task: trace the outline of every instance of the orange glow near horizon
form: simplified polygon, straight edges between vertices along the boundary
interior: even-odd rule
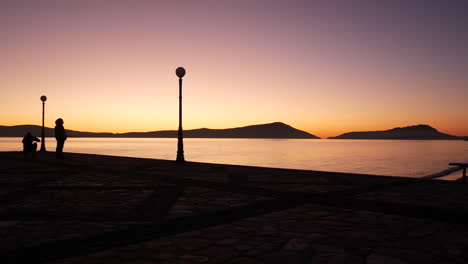
[[[302,1],[236,1],[232,3],[209,1],[197,4],[192,1],[160,4],[148,2],[132,5],[120,0],[111,6],[103,6],[92,1],[64,4],[46,0],[40,7],[33,3],[22,6],[11,3],[0,12],[0,35],[4,41],[0,46],[2,57],[0,61],[0,125],[41,124],[41,95],[46,95],[46,126],[53,127],[56,117],[64,118],[66,128],[81,131],[118,133],[137,131],[176,130],[178,123],[178,83],[174,71],[179,66],[186,67],[183,92],[183,129],[210,128],[227,128],[275,122],[282,122],[320,137],[325,138],[353,131],[383,130],[411,125],[428,124],[441,132],[459,136],[468,136],[468,114],[465,97],[468,80],[466,73],[468,58],[456,50],[465,49],[460,40],[459,24],[446,24],[442,18],[425,17],[416,8],[399,13],[399,25],[383,6],[363,15],[361,6],[336,6],[324,0],[306,4]],[[441,27],[427,35],[424,30],[429,23]],[[457,18],[450,8],[446,13]]]

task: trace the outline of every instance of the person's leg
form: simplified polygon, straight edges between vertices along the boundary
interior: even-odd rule
[[[64,158],[63,157],[63,153],[64,141],[57,141],[56,153],[56,157],[60,159]]]
[[[64,159],[63,150],[65,141],[63,141],[61,142],[60,157],[62,159]]]
[[[32,155],[32,158],[35,158],[35,154],[37,150],[37,145],[38,144],[34,143],[33,142],[31,151]]]

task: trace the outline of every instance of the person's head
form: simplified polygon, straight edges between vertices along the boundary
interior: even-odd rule
[[[28,131],[25,136],[26,137],[30,137],[31,135],[32,134]]]
[[[58,118],[55,122],[56,125],[63,125],[64,123],[63,119],[62,118]]]

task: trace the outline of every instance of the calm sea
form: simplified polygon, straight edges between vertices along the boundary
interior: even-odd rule
[[[418,177],[429,175],[449,168],[448,163],[453,162],[468,162],[468,142],[464,141],[398,140],[342,140],[264,139],[184,139],[185,158],[190,161],[283,168],[345,172],[395,176]],[[69,138],[65,145],[64,152],[87,153],[172,160],[176,157],[177,139],[143,138]],[[0,138],[0,151],[18,151],[22,150],[21,138]],[[46,138],[46,149],[54,152],[56,143],[54,138]]]

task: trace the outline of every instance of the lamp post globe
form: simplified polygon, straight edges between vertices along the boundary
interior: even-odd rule
[[[184,156],[183,143],[183,138],[182,117],[182,77],[185,76],[186,72],[184,68],[182,67],[178,67],[175,72],[176,74],[179,78],[179,120],[178,137],[178,141],[177,156],[176,161],[179,162],[184,162],[185,160]]]
[[[40,98],[40,99],[42,102],[42,122],[41,139],[41,146],[40,151],[42,152],[46,152],[45,143],[44,127],[45,109],[45,102],[47,99],[48,98],[44,95],[43,94]]]
[[[176,75],[180,78],[184,77],[186,73],[185,69],[182,67],[178,67],[176,70]]]

